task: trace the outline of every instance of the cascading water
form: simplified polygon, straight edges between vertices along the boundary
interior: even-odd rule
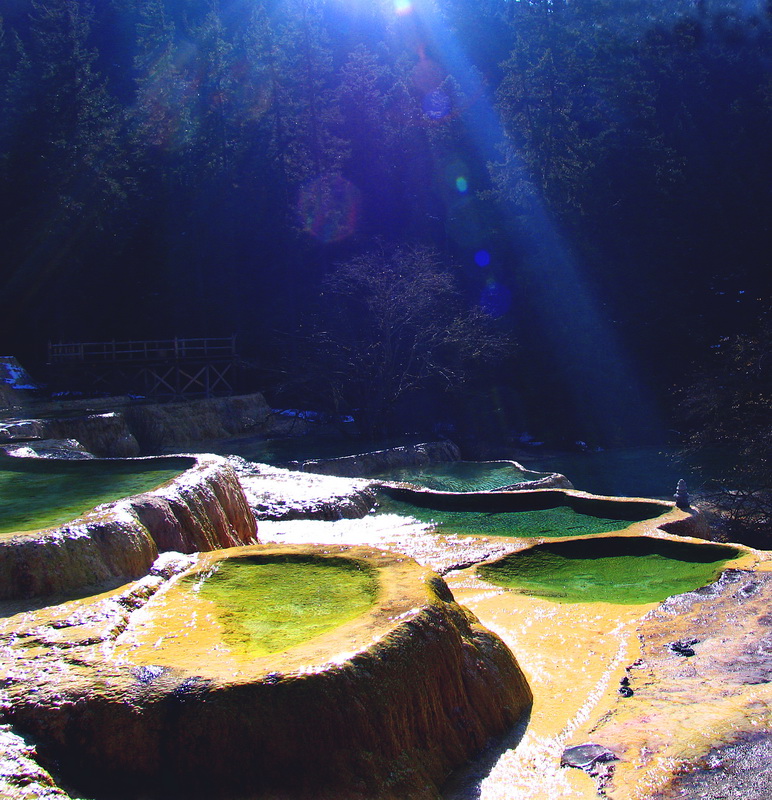
[[[587,724],[598,716],[609,702],[609,688],[618,678],[636,650],[636,624],[655,605],[615,606],[607,604],[559,604],[506,591],[482,581],[468,570],[445,577],[458,600],[476,614],[516,652],[534,694],[534,703],[528,725],[469,769],[454,776],[443,795],[444,800],[514,800],[544,800],[549,797],[564,800],[596,800],[598,787],[584,773],[560,767],[561,754],[568,743],[582,733]]]

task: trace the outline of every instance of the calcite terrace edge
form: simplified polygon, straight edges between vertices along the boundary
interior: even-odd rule
[[[190,467],[170,481],[151,491],[99,506],[78,519],[56,528],[13,534],[0,539],[0,601],[77,591],[87,587],[110,583],[115,584],[145,576],[160,552],[174,550],[188,553],[257,542],[257,524],[235,473],[225,459],[211,455],[190,456]]]

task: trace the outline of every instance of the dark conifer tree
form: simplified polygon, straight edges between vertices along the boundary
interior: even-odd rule
[[[17,336],[30,325],[33,330],[47,316],[46,328],[63,336],[75,334],[86,315],[95,313],[83,300],[81,284],[88,281],[103,283],[104,275],[97,267],[102,247],[116,222],[116,215],[125,201],[128,180],[124,156],[119,144],[120,114],[95,66],[98,55],[90,40],[94,10],[90,3],[71,0],[48,0],[30,5],[28,42],[18,54],[9,85],[9,101],[14,107],[7,135],[8,158],[6,196],[13,198],[14,212],[6,221],[7,271],[4,277],[3,296],[15,298],[4,318],[9,325],[18,326]]]

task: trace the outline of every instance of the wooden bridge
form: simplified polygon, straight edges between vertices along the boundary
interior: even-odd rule
[[[232,376],[236,359],[236,336],[220,338],[178,338],[163,340],[121,341],[65,343],[49,343],[48,362],[55,381],[89,392],[101,392],[171,398],[204,397],[233,394]]]

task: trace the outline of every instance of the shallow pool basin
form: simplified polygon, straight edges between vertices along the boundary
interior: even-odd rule
[[[606,536],[539,544],[477,568],[477,573],[487,581],[524,594],[540,597],[563,603],[584,602],[602,602],[627,605],[660,602],[670,596],[697,589],[714,581],[728,563],[745,554],[740,549],[725,545],[658,538],[627,536]]]
[[[141,459],[98,459],[76,460],[0,456],[0,536],[52,527],[68,522],[99,505],[151,490],[176,477],[196,463],[193,457],[161,457]]]
[[[524,483],[545,477],[545,473],[528,470],[511,461],[476,462],[472,461],[456,461],[427,464],[417,467],[413,466],[382,473],[373,477],[387,482],[406,483],[432,490],[446,492],[470,492],[491,491],[512,485]]]
[[[627,529],[632,523],[657,519],[672,510],[673,505],[662,501],[601,497],[570,490],[546,489],[519,491],[454,493],[389,486],[381,488],[380,513],[393,513],[414,518],[431,525],[441,534],[515,537],[519,538],[562,537],[599,534]]]
[[[206,621],[207,635],[183,637],[186,661],[202,646],[200,654],[203,663],[207,662],[213,637],[222,639],[213,646],[222,650],[229,649],[235,659],[268,656],[285,651],[331,631],[367,612],[377,599],[379,582],[376,570],[366,560],[317,554],[273,554],[215,559],[212,564],[183,578],[165,603],[154,614],[153,637],[157,629],[175,633],[182,613],[189,618],[191,608]],[[172,646],[182,638],[174,635],[158,647]]]

